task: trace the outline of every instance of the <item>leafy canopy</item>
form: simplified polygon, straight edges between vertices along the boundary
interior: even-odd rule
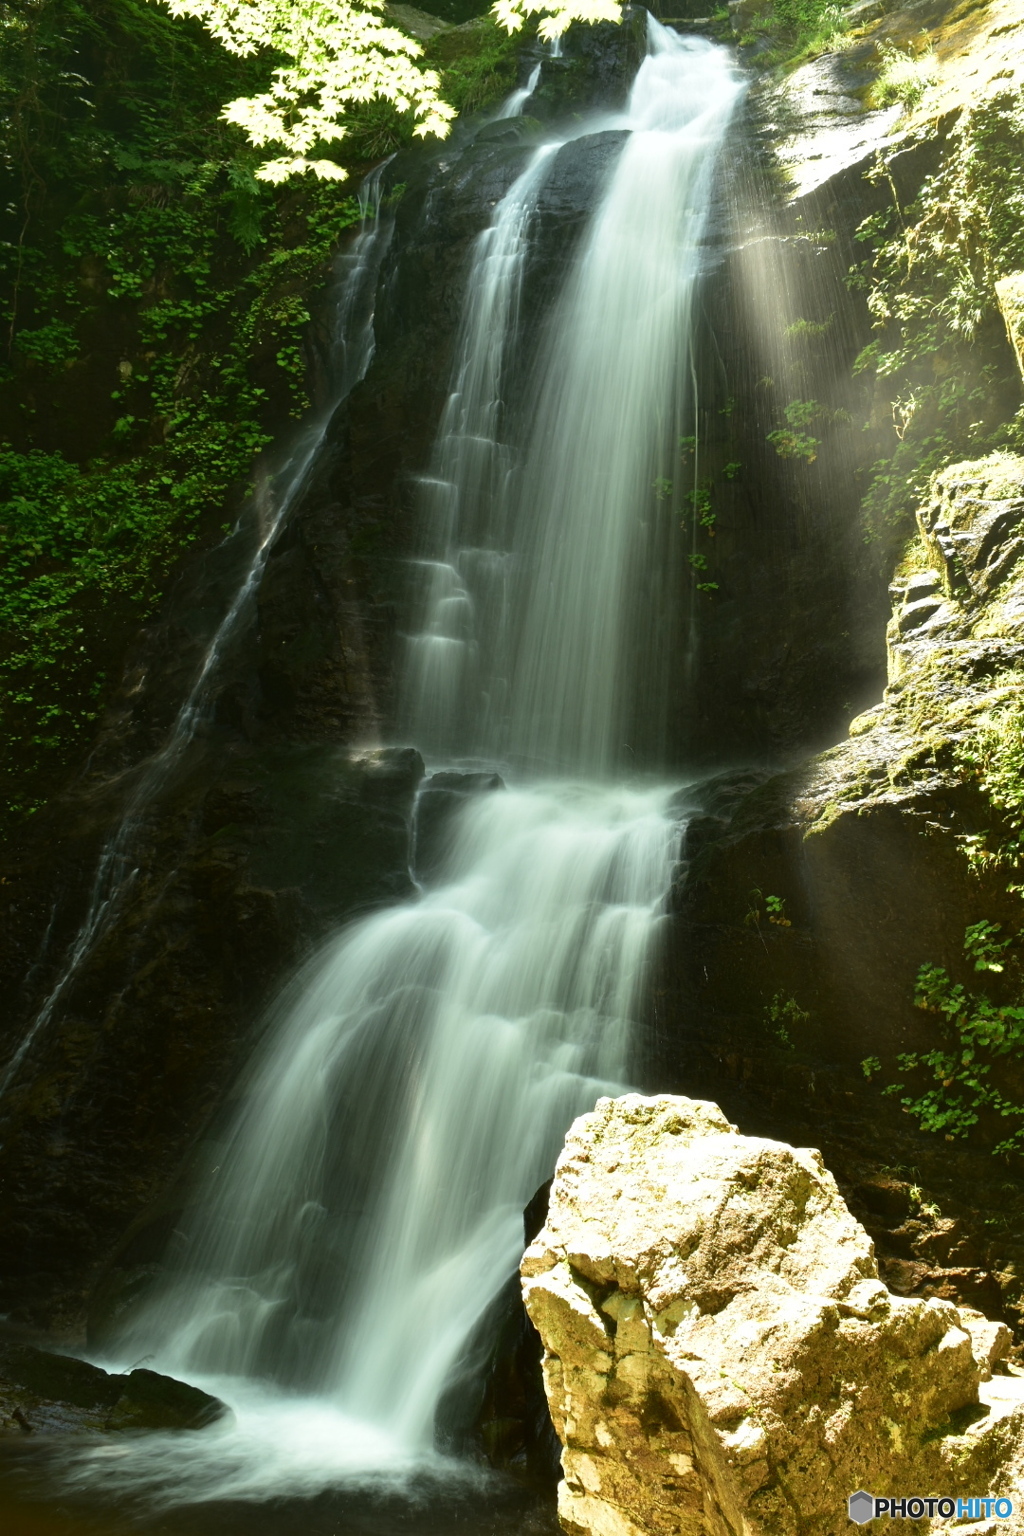
[[[345,110],[357,103],[385,100],[413,118],[415,135],[446,137],[456,111],[441,98],[438,72],[420,67],[421,45],[387,20],[385,0],[162,0],[174,17],[196,17],[227,50],[242,57],[267,52],[277,60],[268,91],[227,102],[221,116],[241,128],[255,147],[280,151],[261,165],[255,174],[263,181],[280,182],[297,173],[311,172],[323,178],[342,180],[348,174],[340,164],[316,152],[346,136]],[[496,0],[492,15],[509,33],[519,30],[528,16],[543,15],[537,31],[546,40],[560,36],[573,21],[618,21],[621,15],[620,0]]]

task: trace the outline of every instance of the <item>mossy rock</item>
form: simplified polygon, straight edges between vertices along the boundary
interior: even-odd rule
[[[142,1367],[123,1374],[113,1374],[75,1357],[52,1353],[29,1345],[14,1345],[0,1350],[0,1433],[157,1431],[198,1430],[224,1417],[229,1411],[223,1403],[198,1388]]]

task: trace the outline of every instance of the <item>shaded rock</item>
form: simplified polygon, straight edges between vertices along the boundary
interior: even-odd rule
[[[362,795],[365,800],[387,804],[395,804],[406,814],[409,810],[413,797],[425,770],[422,757],[416,748],[378,748],[355,759],[355,766],[363,775]]]
[[[15,1345],[0,1349],[0,1433],[150,1430],[198,1430],[224,1417],[230,1410],[217,1399],[195,1387],[142,1367],[116,1376],[77,1358],[50,1353],[29,1345]]]
[[[964,1321],[950,1302],[893,1297],[879,1278],[870,1240],[844,1203],[818,1152],[739,1134],[714,1104],[681,1098],[628,1095],[576,1120],[557,1165],[547,1223],[522,1261],[524,1298],[545,1345],[545,1382],[551,1412],[564,1448],[558,1511],[567,1532],[605,1536],[726,1536],[741,1530],[752,1536],[832,1536],[845,1519],[845,1498],[850,1489],[938,1487],[966,1495],[980,1485],[1008,1492],[1020,1470],[1024,1433],[1024,1377],[1016,1375],[997,1403],[979,1396],[979,1383],[1009,1340],[976,1316]]]
[[[415,827],[414,862],[417,879],[428,880],[440,873],[451,850],[455,819],[468,798],[504,789],[504,784],[498,773],[444,771],[433,775],[425,782],[417,801]]]
[[[127,1375],[122,1392],[114,1404],[107,1426],[111,1430],[142,1429],[153,1430],[182,1429],[198,1430],[222,1418],[230,1411],[222,1402],[193,1386],[144,1368],[136,1368]]]
[[[541,1342],[525,1311],[518,1275],[513,1274],[487,1309],[443,1395],[434,1426],[439,1442],[448,1452],[463,1457],[484,1455],[489,1463],[552,1493],[560,1476],[560,1446],[551,1424],[544,1392]],[[545,1223],[551,1180],[540,1187],[523,1211],[525,1244],[531,1244]]]

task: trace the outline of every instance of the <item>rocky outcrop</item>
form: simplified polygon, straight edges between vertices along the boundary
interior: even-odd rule
[[[197,1388],[143,1367],[115,1375],[78,1358],[50,1353],[27,1344],[0,1345],[0,1434],[28,1435],[33,1433],[106,1432],[149,1430],[199,1430],[223,1418],[231,1412],[222,1402]]]
[[[818,1152],[739,1134],[714,1104],[682,1098],[629,1096],[600,1103],[574,1123],[557,1166],[547,1223],[521,1262],[525,1303],[545,1345],[544,1374],[551,1413],[564,1448],[558,1513],[571,1536],[832,1536],[846,1522],[846,1496],[862,1488],[879,1495],[1012,1492],[1024,1465],[1024,1376],[1003,1374],[995,1393],[982,1385],[1011,1343],[1008,1330],[942,1301],[894,1297],[879,1279],[870,1239],[844,1203]]]
[[[1020,909],[1013,863],[1014,741],[1024,699],[1024,458],[1002,452],[941,471],[919,508],[917,529],[892,584],[893,613],[887,632],[889,682],[881,702],[852,720],[846,740],[798,768],[777,776],[726,775],[703,788],[691,816],[675,899],[675,928],[652,1007],[650,1081],[715,1096],[732,1116],[767,1133],[819,1144],[875,1238],[886,1282],[908,1294],[946,1298],[992,1311],[1016,1324],[1023,1260],[1006,1162],[990,1150],[1006,1136],[1007,1118],[982,1107],[970,1135],[922,1128],[906,1106],[932,1086],[925,1068],[909,1079],[900,1058],[953,1049],[957,1037],[943,1015],[914,1004],[921,965],[942,966],[968,996],[982,990],[999,1006],[1015,1006],[1024,982],[1018,943]],[[998,924],[998,938],[1011,940],[997,973],[979,971],[962,946],[969,924]],[[1020,1061],[1012,1049],[985,1064],[1008,1101],[1022,1103]],[[689,1020],[675,1061],[672,1020]],[[906,1085],[894,1097],[881,1091],[894,1082]]]
[[[922,814],[926,796],[968,800],[976,790],[978,774],[971,767],[971,742],[982,714],[1010,701],[1024,684],[1024,457],[999,452],[981,460],[955,464],[936,475],[917,515],[918,533],[892,583],[893,615],[887,631],[888,683],[882,703],[853,720],[847,740],[814,762],[793,803],[808,833],[823,834],[839,817],[895,806]]]

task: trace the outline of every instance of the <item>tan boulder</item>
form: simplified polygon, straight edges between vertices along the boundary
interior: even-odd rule
[[[574,1123],[557,1167],[547,1224],[523,1257],[525,1305],[544,1342],[547,1400],[564,1449],[558,1512],[571,1536],[833,1536],[847,1528],[847,1496],[862,1488],[879,1496],[1009,1493],[1015,1484],[1024,1429],[1023,1378],[1000,1374],[995,1402],[979,1401],[979,1385],[1008,1347],[1007,1331],[976,1315],[963,1320],[950,1302],[894,1297],[879,1279],[870,1238],[850,1213],[818,1152],[739,1134],[715,1105],[681,1097],[607,1099]]]

